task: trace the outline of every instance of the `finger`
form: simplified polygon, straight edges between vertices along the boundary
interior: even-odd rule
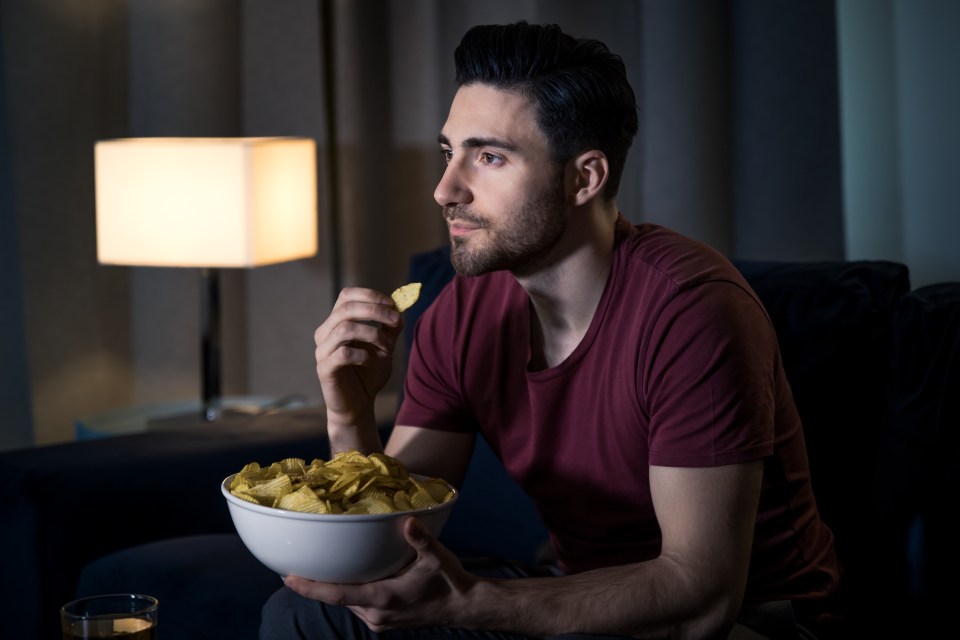
[[[380,304],[351,300],[339,305],[315,332],[314,339],[317,347],[316,354],[317,362],[327,358],[344,345],[353,346],[362,346],[366,343],[371,345],[374,349],[388,356],[392,354],[395,342],[401,333],[402,321],[399,313],[394,309]],[[347,362],[358,363],[365,359],[362,353],[350,353]]]
[[[346,288],[341,291],[331,315],[335,313],[346,313],[350,317],[371,322],[377,322],[394,326],[400,319],[400,313],[396,308],[394,301],[391,297],[376,290],[364,288]]]
[[[393,308],[394,302],[390,296],[374,289],[359,287],[346,287],[341,290],[334,307],[351,302],[362,302],[389,306]]]
[[[397,337],[396,333],[378,325],[371,325],[360,321],[346,320],[333,327],[323,335],[316,335],[316,351],[318,358],[329,356],[342,347],[358,347],[379,352],[385,355],[392,354]]]
[[[407,543],[417,552],[417,558],[410,566],[418,565],[419,567],[435,569],[439,566],[443,565],[451,568],[460,563],[455,554],[440,543],[430,529],[415,517],[408,517],[404,523],[403,531]]]
[[[345,323],[352,323],[378,327],[391,328],[396,329],[401,323],[401,316],[397,309],[381,304],[358,301],[348,301],[335,307],[327,318],[315,331],[314,340],[318,344],[326,339],[329,334]]]
[[[305,578],[294,576],[286,576],[282,579],[286,586],[304,597],[324,602],[328,604],[340,606],[347,606],[359,602],[358,595],[351,592],[362,585],[348,585],[313,581]]]
[[[358,343],[351,343],[337,347],[333,352],[325,352],[320,349],[316,350],[316,368],[321,380],[331,377],[335,377],[338,372],[348,367],[369,367],[374,361],[389,357],[385,353],[369,346]]]
[[[415,563],[423,567],[434,567],[440,564],[440,558],[444,548],[437,541],[430,530],[420,521],[414,517],[408,517],[404,523],[403,531],[408,544],[416,551],[417,555]]]

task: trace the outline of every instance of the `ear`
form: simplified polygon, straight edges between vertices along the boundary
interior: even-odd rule
[[[600,150],[588,150],[570,160],[568,164],[568,182],[571,186],[571,203],[577,206],[583,205],[592,199],[600,196],[608,178],[609,166],[606,156]]]

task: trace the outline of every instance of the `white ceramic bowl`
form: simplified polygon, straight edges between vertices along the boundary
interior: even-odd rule
[[[235,473],[222,481],[221,491],[226,499],[232,520],[241,539],[251,553],[266,566],[282,576],[294,575],[325,582],[350,583],[363,583],[387,577],[397,572],[414,559],[414,552],[402,534],[402,523],[406,517],[415,516],[438,537],[460,495],[455,491],[452,500],[426,509],[380,514],[329,515],[298,512],[257,505],[232,495],[228,489]]]

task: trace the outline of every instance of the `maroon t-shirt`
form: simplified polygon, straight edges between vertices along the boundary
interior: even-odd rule
[[[590,327],[580,344],[564,362],[547,370],[531,371],[531,308],[525,292],[507,271],[471,278],[456,276],[418,322],[397,424],[482,434],[514,479],[535,500],[563,568],[572,572],[651,559],[660,553],[660,532],[649,493],[649,466],[701,467],[765,460],[764,485],[759,506],[747,598],[763,600],[816,598],[834,590],[838,573],[831,532],[819,518],[812,493],[801,425],[781,362],[775,331],[762,305],[736,268],[716,251],[660,226],[630,224],[621,217],[609,276]]]

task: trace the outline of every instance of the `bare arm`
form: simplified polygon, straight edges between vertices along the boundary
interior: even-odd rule
[[[712,468],[650,468],[651,489],[663,539],[661,555],[652,561],[586,572],[562,578],[477,582],[462,610],[477,617],[463,621],[468,626],[498,626],[538,636],[577,631],[628,635],[653,638],[706,638],[725,633],[738,615],[745,587],[762,474],[762,462]],[[498,610],[510,612],[510,620],[496,620]]]
[[[405,528],[409,542],[418,550],[417,559],[404,572],[384,581],[362,585],[332,585],[289,578],[287,585],[308,597],[348,606],[374,630],[439,624],[456,627],[508,630],[538,636],[575,632],[627,635],[643,638],[723,638],[737,616],[745,588],[755,518],[762,477],[762,462],[703,469],[651,467],[651,491],[663,535],[661,556],[649,561],[562,577],[503,580],[480,579],[465,572],[457,559],[411,519]]]
[[[395,344],[402,330],[401,314],[396,311],[392,298],[376,290],[360,288],[344,288],[330,314],[315,332],[315,353],[317,374],[320,382],[327,413],[327,429],[332,453],[353,449],[366,453],[384,451],[402,461],[413,472],[443,478],[457,486],[462,483],[475,441],[475,435],[401,426],[395,426],[386,450],[380,439],[375,417],[374,400],[392,374],[392,361]]]
[[[394,345],[402,329],[401,317],[389,296],[371,289],[344,288],[329,316],[315,332],[317,372],[327,412],[327,428],[332,453],[353,449],[366,453],[383,450],[377,428],[373,401],[391,376]]]
[[[416,427],[398,425],[393,430],[386,448],[386,453],[402,461],[410,471],[424,475],[442,478],[458,487],[462,485],[474,446],[476,435],[456,432],[447,432]]]

